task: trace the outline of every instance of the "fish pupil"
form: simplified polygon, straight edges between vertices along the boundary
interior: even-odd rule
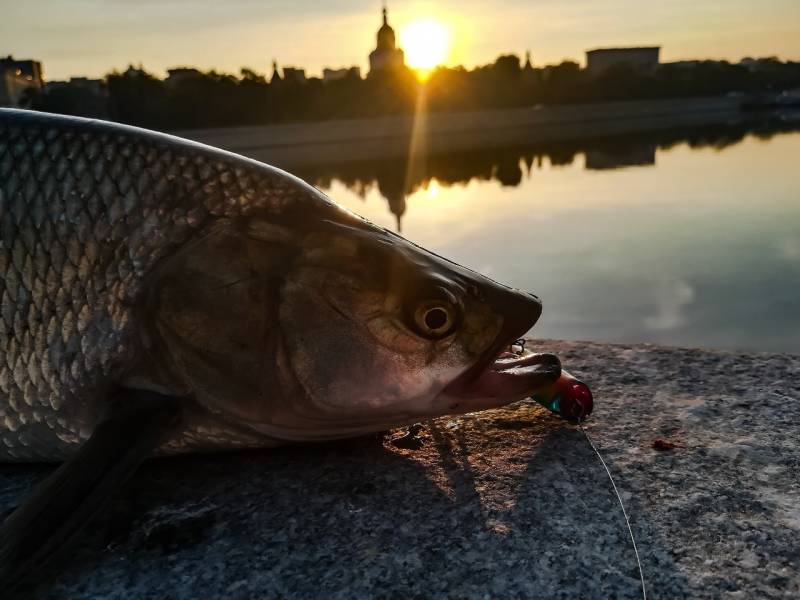
[[[449,320],[447,312],[441,308],[431,308],[425,314],[424,319],[427,327],[432,330],[438,330],[445,326]]]

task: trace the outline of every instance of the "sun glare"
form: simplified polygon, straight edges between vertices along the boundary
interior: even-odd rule
[[[441,64],[447,59],[450,48],[451,38],[450,31],[446,25],[434,19],[429,18],[414,21],[403,27],[400,33],[400,43],[405,52],[406,63],[411,67],[419,71],[428,71]]]

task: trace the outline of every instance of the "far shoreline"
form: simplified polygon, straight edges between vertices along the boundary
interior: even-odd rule
[[[740,96],[725,96],[637,101],[624,101],[563,106],[544,106],[456,113],[432,113],[417,119],[410,115],[308,122],[262,126],[183,130],[171,132],[180,136],[286,168],[323,163],[332,164],[351,161],[406,158],[413,143],[414,154],[427,155],[518,145],[556,142],[722,124],[738,121],[744,116]]]

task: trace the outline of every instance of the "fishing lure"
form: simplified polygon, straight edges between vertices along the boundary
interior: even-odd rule
[[[581,423],[591,414],[593,407],[593,397],[589,387],[566,371],[562,369],[561,376],[552,384],[541,389],[532,395],[531,399],[558,415],[567,420]]]
[[[555,414],[569,421],[580,423],[590,416],[593,409],[593,398],[590,388],[585,384],[566,371],[562,369],[560,377],[553,383],[540,389],[529,397],[530,399],[543,406]],[[524,356],[532,352],[524,347],[527,341],[523,338],[515,341],[508,349],[508,355]]]

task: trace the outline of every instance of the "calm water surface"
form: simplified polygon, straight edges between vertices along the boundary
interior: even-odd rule
[[[764,351],[800,352],[800,131],[786,131],[765,136],[746,135],[743,139],[715,139],[705,145],[673,139],[669,143],[645,138],[569,151],[505,152],[431,160],[423,176],[412,182],[404,165],[383,164],[357,165],[331,173],[304,174],[343,205],[381,225],[395,229],[400,215],[403,234],[413,241],[505,283],[534,292],[543,299],[544,312],[533,333],[540,337],[628,342]]]

